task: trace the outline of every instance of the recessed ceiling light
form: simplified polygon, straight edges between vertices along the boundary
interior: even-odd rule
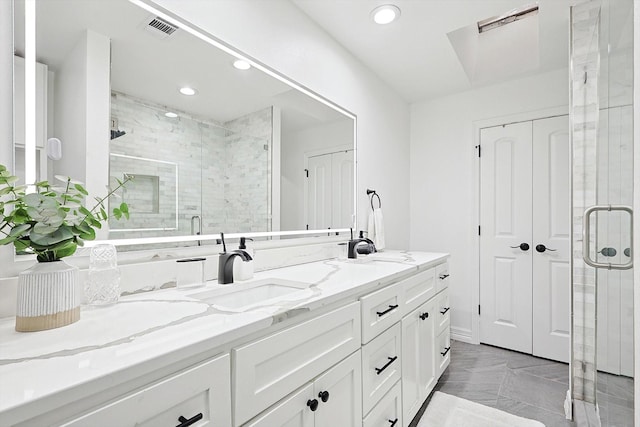
[[[234,60],[233,65],[234,67],[240,70],[247,70],[252,67],[251,66],[248,62],[244,60],[239,59],[235,61]]]
[[[388,24],[392,22],[397,19],[400,15],[401,11],[397,6],[389,4],[376,7],[371,13],[372,20],[378,24]]]
[[[183,87],[179,89],[180,93],[181,93],[184,95],[191,96],[196,94],[197,93],[196,90],[190,87]]]
[[[166,112],[165,115],[166,117],[171,118],[176,118],[179,116],[176,113],[172,112]]]

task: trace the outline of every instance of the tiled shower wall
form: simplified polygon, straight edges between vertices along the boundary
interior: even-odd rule
[[[136,202],[131,203],[131,220],[109,224],[113,230],[125,228],[132,231],[110,233],[110,238],[125,238],[177,235],[188,235],[191,231],[191,220],[194,215],[201,215],[203,233],[216,233],[220,231],[268,231],[270,224],[270,205],[267,189],[271,181],[269,171],[272,131],[272,108],[267,108],[226,123],[219,123],[181,113],[177,119],[164,117],[165,107],[116,92],[112,94],[111,115],[118,120],[118,128],[126,134],[111,141],[110,153],[155,160],[161,162],[111,157],[111,175],[121,178],[123,173],[158,176],[158,213],[150,206],[136,206]],[[137,185],[133,184],[127,196],[131,199]],[[162,231],[143,230],[151,228],[167,228]],[[177,167],[177,182],[168,185],[169,180],[175,180]],[[175,219],[177,203],[177,229]]]
[[[571,107],[572,161],[573,233],[572,246],[573,270],[572,275],[573,297],[572,340],[572,398],[595,404],[596,353],[596,270],[584,264],[582,250],[582,234],[583,214],[585,209],[596,204],[597,138],[599,117],[598,84],[600,56],[599,49],[599,27],[601,6],[600,1],[589,1],[573,7],[571,13]],[[591,229],[588,238],[595,243],[595,233]]]

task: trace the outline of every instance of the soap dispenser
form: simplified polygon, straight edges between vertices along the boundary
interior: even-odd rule
[[[234,272],[234,276],[239,280],[248,280],[252,278],[254,273],[253,254],[253,250],[246,247],[246,240],[253,240],[242,236],[240,239],[238,250],[233,252],[240,252],[246,254],[248,259],[241,259],[237,258],[234,260],[234,264],[233,268]]]

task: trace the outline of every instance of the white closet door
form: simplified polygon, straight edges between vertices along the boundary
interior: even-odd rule
[[[569,120],[565,116],[533,121],[533,217],[532,221],[533,233],[532,249],[533,275],[533,355],[560,361],[568,362],[570,357],[570,317],[571,295],[570,246],[571,231],[570,164]]]
[[[333,183],[332,190],[332,228],[348,228],[352,226],[352,221],[354,197],[354,162],[353,149],[332,154],[332,179]]]
[[[307,181],[308,191],[307,221],[309,229],[324,229],[332,226],[332,176],[332,158],[331,154],[310,157],[308,161],[308,172],[309,176]]]
[[[532,265],[531,260],[532,226],[532,126],[531,122],[481,129],[481,186],[480,287],[481,314],[480,319],[481,342],[528,353],[532,353]],[[522,242],[529,245],[528,250],[519,249]]]

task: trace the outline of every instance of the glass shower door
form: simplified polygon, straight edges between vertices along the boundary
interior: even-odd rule
[[[599,415],[603,425],[633,425],[633,267],[632,263],[633,181],[633,0],[598,0],[579,3],[571,10],[571,99],[573,236],[571,392],[574,410],[592,417]]]

